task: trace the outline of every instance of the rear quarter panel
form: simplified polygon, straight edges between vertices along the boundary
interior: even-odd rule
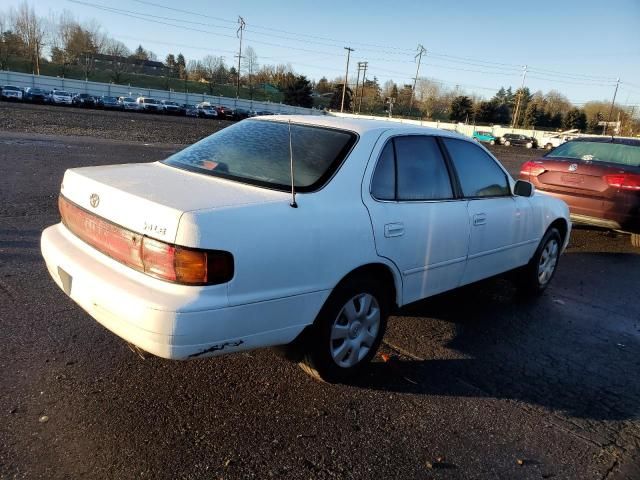
[[[369,216],[360,196],[360,188],[366,164],[378,134],[362,136],[348,157],[328,184],[318,192],[296,195],[298,208],[291,208],[289,200],[236,207],[211,209],[185,213],[181,219],[176,240],[176,244],[203,248],[228,250],[233,253],[235,262],[235,276],[228,286],[228,297],[230,306],[322,291],[328,296],[331,290],[346,274],[362,265],[381,261],[376,253]]]

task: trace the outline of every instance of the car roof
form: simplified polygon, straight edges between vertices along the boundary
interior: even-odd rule
[[[291,120],[292,123],[348,130],[361,134],[376,131],[381,133],[388,130],[393,130],[399,133],[420,133],[444,136],[469,140],[468,138],[455,132],[412,124],[380,119],[357,118],[347,117],[340,117],[329,115],[318,116],[314,115],[274,115],[267,117],[259,117],[251,120],[260,121],[286,121]]]
[[[627,137],[601,137],[580,137],[570,140],[572,142],[592,142],[603,143],[622,144],[632,146],[640,146],[640,139],[631,138]]]

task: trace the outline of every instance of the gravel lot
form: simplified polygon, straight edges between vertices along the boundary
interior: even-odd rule
[[[0,478],[195,478],[369,478],[640,479],[640,305],[635,301],[640,283],[640,251],[631,247],[627,236],[577,228],[551,287],[536,303],[522,303],[507,280],[494,279],[410,306],[391,318],[383,351],[392,357],[387,363],[378,358],[361,380],[351,385],[321,385],[270,350],[180,363],[150,357],[143,361],[66,297],[49,278],[38,249],[41,230],[59,219],[55,201],[64,170],[74,166],[157,160],[222,126],[226,122],[0,103],[0,450]],[[495,153],[512,172],[537,152],[496,146]]]

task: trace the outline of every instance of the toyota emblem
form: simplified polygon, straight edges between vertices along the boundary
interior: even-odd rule
[[[97,208],[100,202],[100,198],[97,194],[93,193],[92,195],[91,193],[89,200],[90,204],[93,208]]]
[[[568,168],[568,171],[573,172],[575,172],[577,170],[578,166],[576,163],[572,163]]]

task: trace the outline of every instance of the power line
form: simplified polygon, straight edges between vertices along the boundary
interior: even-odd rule
[[[270,37],[282,38],[288,40],[316,44],[336,48],[348,42],[327,37],[307,34],[257,25],[253,25],[246,31],[258,35],[268,35],[253,29],[262,29],[267,31],[284,33],[290,36],[285,37],[269,34]],[[518,71],[521,67],[516,64],[499,62],[435,52],[431,51],[430,56],[443,61],[492,69],[513,70]],[[615,80],[610,77],[598,76],[576,73],[567,73],[536,67],[530,67],[530,71],[535,71],[542,75],[553,78],[557,76],[572,79],[588,81],[609,81],[613,84]],[[132,0],[138,3],[148,5],[194,16],[209,18],[229,23],[235,23],[234,21],[193,11],[175,8],[146,0]],[[392,55],[404,55],[408,57],[412,50],[399,47],[351,41],[350,44],[373,47],[376,52]],[[292,48],[311,53],[326,53],[305,49],[301,49],[294,47],[257,40],[253,40],[254,43],[261,43],[266,45],[284,48]],[[154,16],[161,19],[206,26],[204,23],[164,17]],[[312,38],[327,41],[332,43],[315,42],[308,40],[303,40],[290,37],[292,36]],[[488,74],[498,74],[498,72],[482,71],[469,69],[465,70],[459,69],[457,70]],[[113,9],[138,15],[152,16],[145,13],[132,12],[119,9]],[[389,62],[398,62],[395,60],[369,58],[375,60]],[[212,25],[217,28],[232,29],[233,27],[228,26]],[[438,65],[442,68],[454,69],[454,67]],[[371,49],[358,47],[361,50],[366,51]],[[76,0],[67,0],[76,3],[81,3]],[[499,72],[500,75],[508,75],[507,73]],[[91,6],[88,2],[81,2],[86,5]],[[215,32],[207,32],[205,33],[218,34]]]

